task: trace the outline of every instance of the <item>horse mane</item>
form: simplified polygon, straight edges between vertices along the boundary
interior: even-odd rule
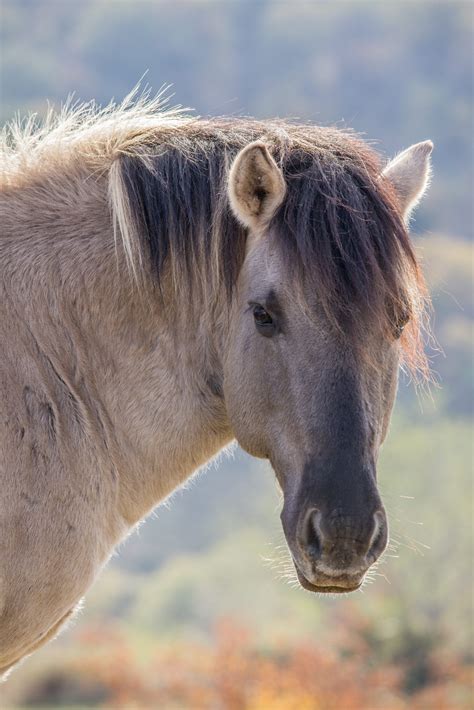
[[[297,123],[277,119],[261,121],[249,118],[198,119],[185,114],[180,107],[170,109],[160,96],[153,100],[132,93],[122,104],[99,109],[94,103],[66,106],[59,114],[51,110],[40,127],[35,119],[13,122],[4,129],[0,145],[2,165],[1,187],[15,186],[68,163],[73,170],[78,160],[86,163],[91,174],[107,175],[111,211],[117,240],[121,239],[129,265],[137,278],[144,269],[150,268],[159,287],[168,276],[176,293],[187,299],[197,286],[206,298],[231,296],[245,254],[246,232],[231,213],[226,189],[227,177],[232,160],[243,147],[256,138],[265,142],[283,172],[287,186],[286,198],[272,220],[270,232],[298,291],[303,284],[316,295],[330,321],[343,333],[358,333],[361,340],[369,318],[377,322],[386,332],[396,329],[398,321],[411,317],[402,337],[405,360],[413,371],[427,371],[421,335],[426,299],[423,278],[391,186],[381,174],[382,164],[377,153],[354,133],[334,128]]]

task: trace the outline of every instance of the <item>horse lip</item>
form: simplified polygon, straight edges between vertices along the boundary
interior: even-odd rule
[[[336,594],[342,594],[356,591],[362,586],[363,579],[354,584],[338,579],[339,584],[333,583],[315,584],[309,581],[296,565],[295,566],[299,582],[303,588],[311,592],[317,593]]]

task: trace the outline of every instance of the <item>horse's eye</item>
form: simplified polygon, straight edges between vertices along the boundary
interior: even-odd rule
[[[406,314],[399,318],[399,319],[395,325],[394,330],[394,335],[396,339],[400,338],[406,325],[408,324],[409,320],[409,315]]]
[[[270,335],[273,330],[274,323],[272,318],[268,312],[260,305],[255,305],[253,309],[253,314],[256,325],[260,332],[266,335]]]
[[[273,324],[272,318],[268,312],[260,305],[256,305],[253,310],[254,319],[258,325],[269,325]]]

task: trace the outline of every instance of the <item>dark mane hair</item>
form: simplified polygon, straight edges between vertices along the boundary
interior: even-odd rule
[[[343,332],[364,331],[368,318],[375,319],[385,331],[396,331],[407,318],[411,318],[402,338],[407,362],[415,369],[426,368],[420,332],[425,296],[423,280],[391,186],[381,175],[381,163],[375,151],[355,135],[335,129],[277,121],[262,122],[250,119],[183,120],[180,125],[161,129],[115,161],[111,169],[114,200],[122,202],[121,213],[115,208],[118,226],[130,254],[145,249],[158,283],[170,272],[175,289],[183,294],[198,284],[215,294],[231,296],[245,254],[246,232],[231,213],[226,190],[229,167],[239,150],[255,139],[264,140],[281,168],[287,184],[287,193],[270,226],[270,232],[278,247],[295,285],[309,284],[333,324]]]

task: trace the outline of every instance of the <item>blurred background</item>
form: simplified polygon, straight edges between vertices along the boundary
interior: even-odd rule
[[[391,520],[391,545],[374,579],[358,594],[337,598],[317,597],[297,588],[286,578],[287,562],[279,520],[279,498],[271,469],[236,450],[202,473],[156,512],[123,544],[89,594],[72,627],[26,662],[0,690],[1,707],[215,708],[225,710],[447,709],[472,707],[473,614],[472,603],[472,407],[473,397],[472,210],[473,6],[471,2],[327,2],[260,0],[1,0],[1,121],[33,110],[43,115],[49,102],[58,105],[72,92],[78,100],[96,99],[100,103],[123,98],[144,74],[153,91],[172,83],[173,101],[204,115],[282,116],[357,129],[388,157],[412,143],[429,138],[435,142],[433,183],[413,222],[414,240],[423,260],[433,299],[435,332],[440,347],[431,351],[432,369],[439,384],[421,394],[403,380],[389,438],[383,450],[378,477]]]

